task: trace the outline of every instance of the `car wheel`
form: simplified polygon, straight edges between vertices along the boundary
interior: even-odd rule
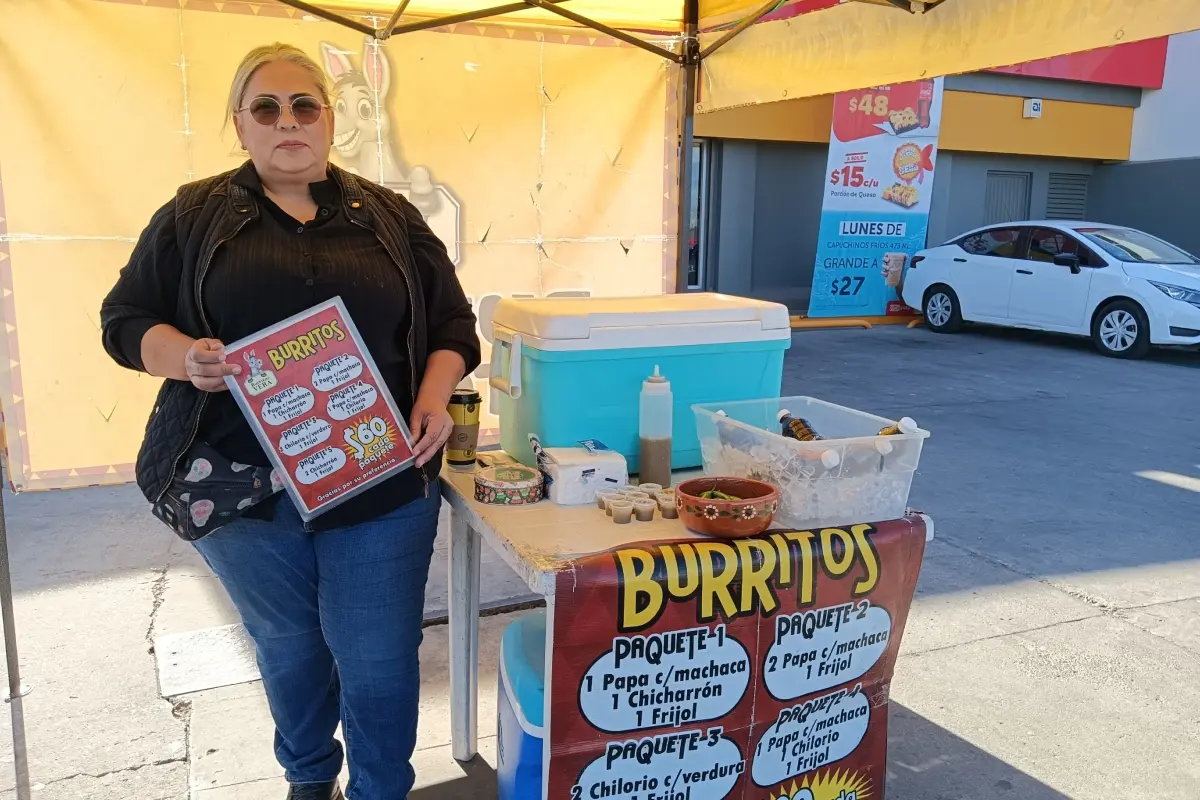
[[[1142,308],[1132,301],[1118,300],[1104,307],[1095,317],[1092,335],[1096,347],[1104,355],[1117,358],[1136,359],[1144,357],[1150,351],[1150,332],[1147,318]]]
[[[927,291],[922,311],[925,323],[931,330],[941,333],[953,333],[961,329],[963,320],[957,296],[951,288],[941,284],[932,287]]]

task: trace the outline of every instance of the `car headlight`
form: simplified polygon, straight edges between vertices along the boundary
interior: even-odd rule
[[[1200,291],[1178,286],[1150,281],[1148,282],[1173,299],[1189,303],[1200,308]]]

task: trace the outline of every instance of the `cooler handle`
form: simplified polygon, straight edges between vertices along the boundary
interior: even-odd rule
[[[496,408],[499,402],[498,393],[504,393],[514,400],[520,398],[522,393],[521,376],[521,336],[515,333],[509,342],[496,337],[492,347],[489,383],[491,389],[490,408]],[[501,377],[504,350],[508,350],[508,378]]]

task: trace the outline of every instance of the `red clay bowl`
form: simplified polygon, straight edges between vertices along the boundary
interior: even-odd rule
[[[705,535],[729,539],[741,538],[758,535],[768,529],[779,506],[779,491],[774,485],[760,481],[731,477],[706,477],[684,481],[675,488],[680,517],[689,530]],[[702,499],[700,495],[713,489],[741,499],[735,501]]]

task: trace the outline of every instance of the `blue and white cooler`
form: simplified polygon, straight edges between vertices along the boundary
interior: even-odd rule
[[[506,629],[501,641],[497,714],[497,739],[498,743],[497,778],[499,800],[542,800],[543,767],[546,631],[546,614],[542,611],[537,611],[515,621]]]
[[[642,382],[658,368],[670,382],[673,395],[673,469],[690,469],[702,465],[701,450],[691,406],[780,396],[784,355],[792,340],[788,308],[779,304],[718,294],[695,293],[622,298],[501,299],[494,311],[494,340],[491,363],[492,411],[499,416],[503,449],[529,467],[535,464],[527,435],[536,433],[544,447],[578,447],[582,440],[597,440],[626,457],[630,473],[638,472],[638,407]]]

